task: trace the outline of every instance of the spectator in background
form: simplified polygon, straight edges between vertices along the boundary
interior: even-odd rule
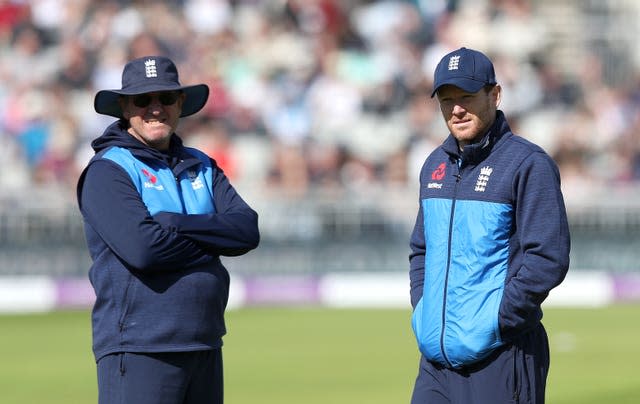
[[[542,314],[541,305],[551,289],[563,281],[569,266],[569,231],[557,166],[540,147],[513,134],[502,111],[497,109],[501,100],[501,87],[496,81],[493,64],[482,52],[461,48],[444,56],[435,69],[432,98],[436,94],[442,115],[450,133],[442,145],[429,155],[420,174],[419,209],[411,241],[410,274],[413,327],[422,356],[412,398],[412,404],[451,403],[544,403],[546,379],[549,367],[549,350],[546,332],[541,322]]]
[[[149,56],[130,61],[124,66],[121,90],[102,90],[96,94],[94,104],[98,113],[117,118],[92,145],[96,153],[80,177],[77,190],[79,207],[84,219],[87,242],[93,263],[89,275],[96,294],[93,316],[93,351],[97,362],[99,403],[157,403],[159,398],[168,403],[223,403],[222,337],[225,333],[224,313],[229,294],[229,275],[220,260],[220,256],[238,256],[258,246],[257,214],[238,195],[214,160],[199,150],[185,147],[176,132],[179,119],[199,112],[207,101],[209,90],[205,84],[181,86],[175,64],[167,57]]]
[[[455,49],[460,42],[486,46],[500,75],[511,126],[553,156],[565,137],[571,143],[591,139],[584,147],[587,156],[578,172],[574,159],[559,160],[560,171],[580,180],[580,185],[570,190],[588,189],[590,195],[614,182],[623,186],[638,185],[637,175],[628,175],[628,167],[634,165],[634,153],[621,153],[618,145],[630,142],[635,120],[626,118],[639,106],[637,81],[633,83],[635,51],[618,53],[606,44],[607,32],[595,39],[573,38],[570,29],[581,24],[580,7],[559,5],[576,24],[547,24],[553,9],[528,0],[483,2],[439,1],[263,1],[194,0],[158,2],[86,1],[42,1],[33,2],[15,1],[0,2],[0,108],[0,142],[18,153],[0,164],[22,171],[19,177],[29,179],[23,186],[60,188],[60,194],[68,194],[89,156],[91,137],[108,123],[95,117],[88,101],[98,88],[116,87],[123,63],[146,54],[166,54],[183,65],[182,78],[208,84],[213,97],[199,117],[226,121],[231,146],[253,144],[255,153],[243,155],[233,184],[259,192],[273,183],[268,173],[278,171],[280,147],[295,147],[309,174],[309,181],[289,181],[303,197],[332,179],[331,183],[348,190],[352,171],[367,172],[368,187],[384,187],[389,167],[399,168],[401,151],[408,150],[405,178],[415,177],[415,148],[431,149],[439,131],[435,124],[421,130],[418,137],[403,116],[412,112],[415,95],[432,84],[430,76],[441,55]],[[38,124],[47,127],[62,114],[68,126],[77,128],[73,145],[65,142],[64,151],[75,156],[55,157],[57,175],[49,175],[33,157],[59,154],[60,144],[46,129],[22,138],[15,129],[27,121],[24,116],[9,114],[24,93],[39,93],[48,98],[55,87],[56,106]],[[567,131],[566,114],[586,107],[595,136],[580,136],[580,129]],[[326,152],[321,175],[316,175],[313,144],[321,144]],[[199,139],[191,138],[200,122],[189,122],[194,129],[184,133],[185,145],[198,147]],[[377,130],[382,122],[388,131],[398,134],[392,151],[387,147],[390,141]],[[612,11],[635,10],[638,6],[630,3],[605,6]],[[245,170],[248,164],[264,169]],[[558,35],[559,26],[570,31]],[[605,169],[615,161],[615,170]],[[43,149],[33,154],[36,145]]]

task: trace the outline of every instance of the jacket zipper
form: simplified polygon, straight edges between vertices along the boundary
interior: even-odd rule
[[[451,260],[453,221],[457,196],[457,189],[461,179],[459,161],[455,165],[458,172],[454,176],[456,177],[452,201],[450,216],[447,249],[447,262],[443,298],[443,302],[441,324],[440,346],[443,357],[446,363],[449,367],[453,366],[448,358],[445,347],[444,339],[445,335],[446,313],[448,286],[448,284]]]

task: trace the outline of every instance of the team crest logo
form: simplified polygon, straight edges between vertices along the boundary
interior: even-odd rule
[[[157,77],[157,74],[156,61],[152,59],[149,59],[145,61],[145,74],[147,78],[150,78]]]
[[[460,57],[459,55],[455,55],[450,57],[448,65],[448,69],[449,71],[454,70],[458,70],[459,65]]]
[[[486,166],[481,168],[474,190],[477,192],[484,192],[486,188],[489,178],[493,171],[494,170],[490,166]]]
[[[205,187],[201,179],[197,176],[197,172],[194,170],[188,170],[187,174],[191,183],[192,188],[193,190],[197,190]]]

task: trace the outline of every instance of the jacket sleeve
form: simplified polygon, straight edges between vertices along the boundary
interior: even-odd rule
[[[136,270],[145,272],[182,270],[200,266],[216,259],[192,240],[178,233],[166,229],[151,216],[128,174],[114,163],[106,160],[98,160],[89,165],[80,180],[78,192],[80,209],[86,222],[115,254],[130,267]]]
[[[516,223],[516,238],[520,245],[511,247],[520,249],[521,258],[514,260],[515,272],[506,281],[499,317],[502,336],[506,340],[539,321],[541,315],[540,307],[552,289],[563,281],[568,270],[569,264],[570,240],[568,222],[560,185],[560,176],[556,165],[546,154],[538,152],[532,154],[523,162],[514,182],[514,190],[516,197],[515,219]]]
[[[213,186],[214,204],[217,213],[209,214],[196,214],[188,215],[165,212],[159,212],[153,217],[158,221],[197,243],[210,253],[215,255],[236,256],[244,254],[258,246],[260,237],[258,227],[258,214],[252,209],[247,204],[234,189],[222,171],[216,167],[214,171]]]
[[[423,289],[425,274],[425,248],[424,229],[422,204],[419,205],[418,213],[411,237],[410,244],[411,251],[409,256],[410,266],[410,270],[409,274],[410,278],[410,288],[411,304],[413,308],[415,308],[423,294]]]
[[[423,194],[422,196],[423,185],[426,184],[425,175],[425,167],[428,165],[426,160],[421,169],[419,186],[418,211],[410,241],[410,253],[409,257],[410,265],[410,290],[411,304],[414,309],[423,295],[423,291],[425,275],[425,258],[426,248],[424,228],[424,215],[422,202]]]

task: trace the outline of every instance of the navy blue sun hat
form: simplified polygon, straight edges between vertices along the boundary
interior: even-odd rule
[[[433,91],[431,97],[433,98],[440,87],[448,84],[453,85],[469,93],[476,93],[486,85],[493,85],[497,84],[495,76],[494,66],[488,57],[482,53],[478,51],[463,47],[444,56],[438,64],[435,70]]]
[[[209,95],[209,87],[205,84],[182,86],[179,81],[178,72],[176,66],[169,58],[162,56],[147,56],[130,61],[125,65],[122,76],[122,89],[101,90],[97,93],[94,100],[94,107],[97,113],[123,118],[122,111],[118,102],[120,96],[127,96],[166,91],[183,91],[186,97],[182,107],[181,117],[192,115],[202,109],[206,103]]]

